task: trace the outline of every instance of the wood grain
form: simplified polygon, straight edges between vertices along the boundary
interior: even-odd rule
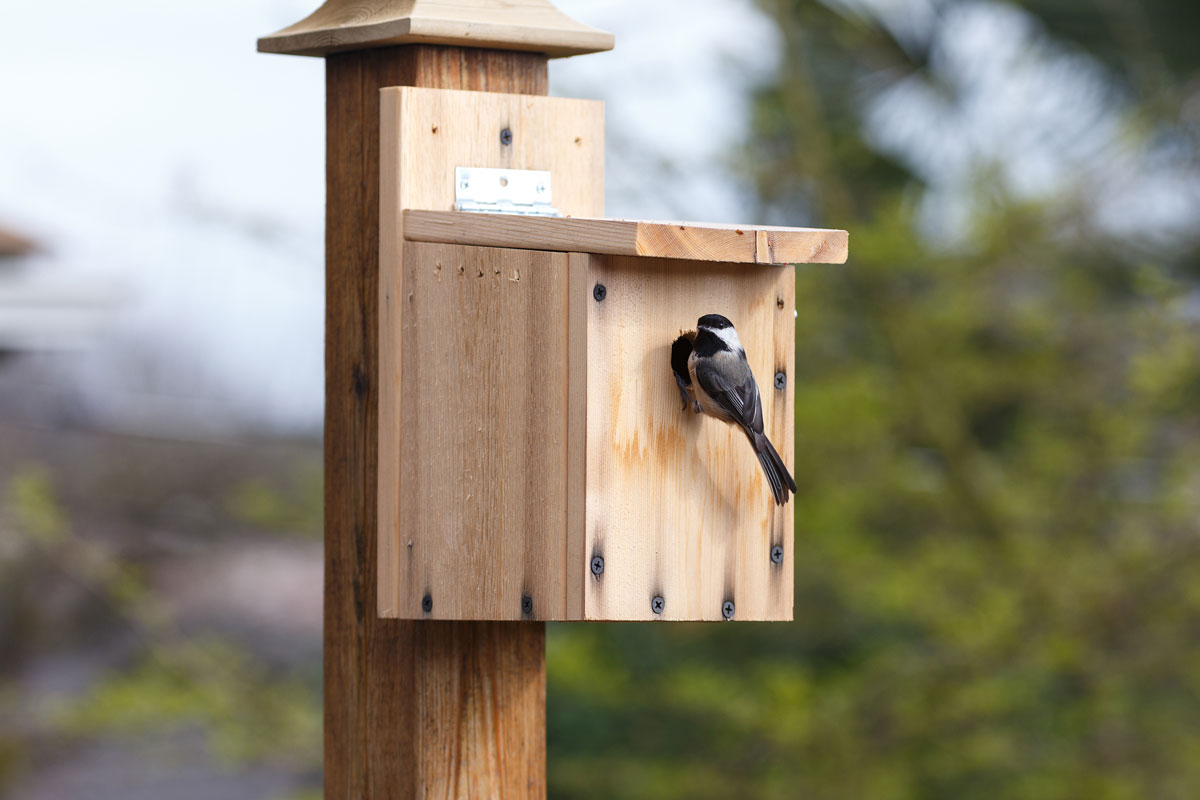
[[[585,357],[580,331],[571,340],[568,290],[585,291],[582,272],[571,281],[566,255],[405,245],[402,208],[452,208],[456,166],[550,170],[561,187],[555,202],[572,213],[597,214],[603,211],[603,106],[595,101],[403,88],[382,91],[380,337],[379,614],[385,617],[459,619],[562,619],[582,612],[582,599],[564,594],[566,503],[568,401],[582,402],[582,391],[569,392],[568,342]],[[574,361],[579,385],[584,381],[583,361]],[[533,600],[533,612],[521,611],[525,595]],[[503,128],[513,133],[510,145],[500,142]],[[582,332],[586,317],[577,317],[574,326]],[[422,603],[427,593],[433,601],[428,613]]]
[[[807,263],[845,263],[848,252],[847,231],[701,223],[656,222],[632,220],[542,217],[410,209],[404,212],[404,234],[408,240],[554,251],[574,251],[599,254],[671,258],[701,261],[756,264]],[[557,196],[561,182],[556,176],[553,190]]]
[[[376,612],[377,575],[379,191],[379,89],[386,86],[420,85],[500,92],[545,93],[547,84],[546,58],[530,54],[440,47],[411,46],[341,54],[327,58],[326,377],[325,448],[325,604],[324,619],[325,797],[334,800],[465,796],[464,773],[493,788],[477,796],[544,797],[544,659],[544,628],[541,624],[423,623],[379,619]],[[480,691],[480,681],[489,681],[489,692]],[[437,752],[426,748],[433,740],[440,743]]]
[[[587,401],[586,552],[604,559],[603,573],[586,582],[585,617],[592,620],[721,620],[723,602],[733,601],[737,620],[792,620],[792,583],[790,567],[782,569],[769,559],[772,545],[782,543],[790,565],[793,506],[776,507],[752,449],[739,429],[683,409],[669,366],[669,346],[682,329],[694,328],[698,317],[707,313],[723,313],[735,323],[760,388],[767,434],[791,469],[793,462],[791,383],[782,392],[774,388],[775,372],[794,372],[794,273],[772,267],[717,263],[699,275],[690,261],[592,255],[589,260],[588,285],[605,285],[604,301],[589,303]],[[655,595],[665,598],[664,612],[657,616],[650,608]]]
[[[413,625],[413,650],[420,654],[416,686],[415,746],[423,761],[413,796],[425,798],[545,798],[545,657],[543,625],[530,623],[469,623],[432,621]],[[381,797],[404,796],[386,790]]]
[[[613,35],[572,20],[557,9],[547,0],[385,0],[366,4],[359,0],[328,0],[307,18],[257,41],[260,52],[315,56],[341,51],[407,44],[436,44],[537,52],[558,57],[611,50],[613,46]]]
[[[396,452],[381,444],[381,464],[395,460],[399,486],[381,482],[381,568],[380,615],[410,618],[506,620],[567,618],[567,557],[570,400],[572,384],[584,384],[586,364],[571,364],[568,292],[571,282],[567,254],[409,243],[403,249],[399,328],[384,335],[397,336],[402,373],[397,400],[401,435]]]

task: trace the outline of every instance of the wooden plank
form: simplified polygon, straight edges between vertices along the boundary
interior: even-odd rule
[[[397,403],[403,436],[395,456],[381,448],[381,461],[396,461],[399,486],[381,485],[381,494],[399,513],[394,527],[381,527],[381,546],[403,536],[392,562],[380,562],[394,596],[380,596],[381,613],[408,618],[506,620],[566,618],[566,553],[563,543],[568,527],[568,428],[570,392],[568,302],[569,271],[567,254],[409,243],[404,246],[400,329],[388,334],[399,339],[403,378]],[[576,384],[586,377],[580,369]]]
[[[588,282],[589,256],[572,252],[569,257],[568,322],[568,367],[569,373],[567,429],[565,434],[568,442],[567,503],[567,527],[565,533],[565,565],[566,619],[581,620],[585,618],[584,602],[586,585],[589,576],[586,551],[587,433],[587,409],[588,327],[591,290]]]
[[[546,93],[547,61],[535,55],[468,49],[412,46],[342,54],[327,59],[327,131],[324,686],[325,797],[334,800],[460,796],[454,775],[469,774],[495,788],[479,795],[545,797],[545,728],[530,721],[544,719],[544,661],[535,657],[544,647],[544,626],[537,623],[494,627],[485,623],[421,623],[380,619],[377,615],[377,516],[379,375],[379,88],[407,84],[437,85],[484,91]],[[463,720],[487,720],[475,733],[491,742],[488,748],[471,747],[453,735]],[[476,690],[470,675],[484,675],[494,688],[490,696]],[[457,687],[442,681],[449,668],[459,677]],[[493,664],[523,664],[521,671],[494,669]],[[431,739],[445,743],[437,753],[424,749]],[[452,772],[445,768],[448,758],[459,766]]]
[[[562,537],[568,500],[558,489],[519,486],[516,457],[544,458],[526,450],[521,426],[538,435],[531,442],[555,441],[564,449],[569,435],[549,428],[549,418],[562,427],[568,416],[568,273],[566,255],[514,254],[512,264],[494,250],[425,247],[404,243],[403,207],[453,207],[455,166],[549,169],[564,187],[555,200],[572,213],[595,215],[603,211],[603,105],[593,101],[402,88],[382,91],[382,123],[380,321],[381,400],[379,510],[379,614],[384,617],[458,619],[566,619],[563,541],[552,555],[545,552],[547,529]],[[515,568],[501,571],[496,561],[488,572],[497,579],[481,587],[462,577],[501,556]],[[548,473],[562,478],[555,486],[566,491],[566,450],[558,463],[536,461],[551,472],[532,472],[541,481]],[[469,500],[447,494],[451,483],[464,480],[481,483]],[[433,452],[435,444],[446,439],[473,450],[476,464],[454,451]],[[460,430],[453,425],[460,420],[489,420],[483,431]],[[552,392],[535,398],[520,393],[523,383]],[[525,592],[534,600],[533,613],[522,615],[520,600]],[[514,548],[528,548],[529,565],[516,565]],[[540,497],[541,516],[520,517],[532,509]],[[531,413],[536,403],[548,420],[539,422]],[[421,608],[426,592],[432,596],[432,611]],[[500,131],[512,132],[511,144],[501,144]],[[428,423],[438,413],[445,418],[436,428]],[[576,325],[574,353],[582,349]],[[419,252],[422,264],[406,261]]]
[[[613,35],[582,24],[564,15],[547,0],[387,0],[365,4],[358,0],[328,0],[306,19],[258,40],[258,51],[299,55],[322,55],[349,49],[357,50],[405,44],[435,44],[534,52],[559,57],[610,50],[613,46]]]
[[[430,210],[409,205],[404,213],[405,238],[417,241],[614,255],[656,257],[715,262],[760,264],[809,263],[845,263],[848,253],[848,232],[839,230],[606,219],[543,217]],[[561,191],[571,189],[555,174],[554,189],[556,199]]]
[[[779,365],[790,375],[794,367],[794,275],[791,270],[718,263],[698,278],[692,262],[594,255],[589,259],[588,286],[605,285],[603,301],[589,300],[586,526],[586,553],[604,558],[603,573],[586,581],[585,618],[595,620],[721,620],[724,601],[734,601],[736,620],[790,620],[792,616],[791,575],[770,562],[771,544],[784,541],[789,555],[793,529],[792,505],[777,509],[753,452],[740,430],[683,409],[669,366],[669,346],[682,329],[691,329],[704,313],[722,313],[734,321],[759,384],[770,437],[790,468],[793,462],[789,391],[776,391],[773,379]],[[650,605],[656,595],[665,599],[663,614],[655,615]]]

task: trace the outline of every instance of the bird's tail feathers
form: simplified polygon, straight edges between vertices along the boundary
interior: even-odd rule
[[[789,491],[794,494],[797,488],[793,478],[779,455],[765,434],[755,433],[751,440],[760,464],[769,483],[775,500],[778,505],[783,505],[788,501]]]

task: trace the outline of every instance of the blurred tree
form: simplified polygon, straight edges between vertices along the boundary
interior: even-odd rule
[[[941,117],[926,117],[915,149],[891,146],[882,101],[914,81],[952,110],[992,103],[976,83],[948,70],[946,36],[964,31],[962,13],[1018,15],[1039,49],[1069,54],[1072,71],[1047,70],[1046,81],[1101,74],[1106,88],[1097,101],[1141,134],[1105,140],[1086,162],[1091,171],[1133,162],[1140,178],[1153,169],[1162,141],[1188,129],[1180,162],[1195,163],[1195,137],[1186,113],[1200,65],[1185,19],[1200,12],[1165,2],[1133,4],[1031,0],[1022,4],[815,2],[762,0],[783,34],[783,54],[776,80],[759,91],[746,163],[768,216],[851,228],[853,260],[846,267],[798,269],[796,623],[789,625],[679,626],[555,626],[549,641],[551,794],[566,798],[1189,798],[1200,782],[1200,414],[1200,341],[1196,328],[1196,237],[1143,224],[1135,235],[1097,211],[1092,171],[1035,192],[1014,190],[1016,164],[979,153],[952,198],[965,213],[930,227],[930,198],[943,188],[921,147],[937,141]],[[1050,124],[1030,144],[1054,154],[1056,132]]]
[[[78,532],[55,491],[54,475],[42,465],[18,465],[0,494],[0,797],[6,797],[24,773],[52,770],[55,763],[85,745],[125,740],[137,753],[150,753],[167,764],[194,751],[182,733],[201,732],[210,752],[223,767],[266,765],[297,776],[296,784],[319,784],[320,742],[319,676],[305,664],[276,664],[237,642],[230,632],[185,630],[171,615],[169,601],[151,588],[144,577],[147,564],[108,541]],[[55,650],[81,662],[75,674],[90,676],[78,691],[28,692],[29,674]],[[87,647],[95,638],[117,643],[109,649],[123,652],[109,670],[87,663]],[[294,537],[293,529],[313,528],[312,514],[321,515],[319,506],[299,504],[278,533]],[[271,531],[270,519],[256,513],[255,523]],[[267,487],[265,479],[251,479],[244,486]],[[307,469],[296,474],[307,482],[313,473]]]

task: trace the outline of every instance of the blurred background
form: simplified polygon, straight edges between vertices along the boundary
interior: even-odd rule
[[[786,625],[548,626],[550,796],[566,798],[1194,798],[1200,791],[1200,54],[1200,5],[1160,0],[658,0],[557,0],[563,12],[617,34],[616,51],[551,63],[552,93],[607,101],[609,215],[843,227],[853,231],[849,265],[798,267],[796,622]],[[323,71],[320,60],[255,55],[254,39],[307,15],[316,0],[181,4],[67,1],[6,7],[0,78],[0,798],[251,798],[311,800],[320,796]]]

